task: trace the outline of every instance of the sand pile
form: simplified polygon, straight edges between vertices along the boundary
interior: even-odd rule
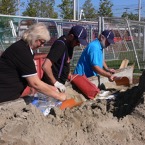
[[[139,85],[129,88],[123,92],[118,92],[118,97],[114,100],[88,100],[78,107],[73,108],[62,111],[58,108],[54,108],[49,115],[45,117],[40,111],[31,104],[27,103],[22,99],[0,105],[0,145],[98,145],[145,145],[145,106],[144,102],[145,94],[143,93],[144,85],[142,80]]]

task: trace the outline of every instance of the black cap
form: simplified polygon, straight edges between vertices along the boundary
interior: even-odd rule
[[[105,35],[105,37],[110,44],[114,44],[115,43],[114,40],[114,35],[112,31],[110,30],[105,30],[101,33],[104,37]]]
[[[88,43],[86,39],[87,37],[87,33],[86,29],[82,26],[78,25],[74,26],[73,26],[70,31],[69,34],[72,34],[79,40],[80,44],[85,45],[89,44]]]

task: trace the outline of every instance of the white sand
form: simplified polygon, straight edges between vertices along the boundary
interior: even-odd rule
[[[0,105],[0,145],[145,145],[145,105],[142,97],[142,103],[136,104],[140,99],[138,92],[138,87],[133,87],[122,93],[119,93],[118,98],[116,101],[97,100],[95,101],[88,100],[80,106],[72,109],[67,109],[64,111],[62,111],[58,108],[54,108],[53,115],[51,114],[45,117],[37,108],[30,104],[26,104],[24,100],[22,99]],[[74,96],[79,96],[75,91]],[[72,93],[73,91],[68,90]]]

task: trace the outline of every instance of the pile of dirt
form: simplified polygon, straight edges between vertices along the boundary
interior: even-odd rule
[[[123,92],[118,92],[116,99],[108,100],[88,100],[84,102],[81,106],[75,107],[71,109],[61,110],[57,108],[52,109],[50,114],[46,117],[36,108],[32,104],[28,103],[22,99],[10,102],[4,103],[0,105],[0,144],[3,145],[53,145],[97,145],[95,144],[104,145],[115,145],[119,144],[136,145],[145,145],[145,105],[144,100],[145,96],[144,91],[144,77],[142,77],[142,81],[140,81],[139,85],[131,87],[127,89]],[[76,91],[73,95],[78,95]]]

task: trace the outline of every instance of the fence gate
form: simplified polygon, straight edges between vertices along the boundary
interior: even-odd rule
[[[145,22],[133,21],[127,19],[119,18],[114,18],[102,17],[101,20],[101,28],[100,26],[101,31],[106,29],[113,30],[113,31],[115,35],[115,44],[108,47],[112,47],[107,49],[105,49],[105,59],[108,61],[112,61],[112,66],[116,66],[117,62],[119,63],[124,59],[128,59],[130,63],[131,64],[135,64],[135,69],[141,70],[139,69],[144,69],[145,65]]]

